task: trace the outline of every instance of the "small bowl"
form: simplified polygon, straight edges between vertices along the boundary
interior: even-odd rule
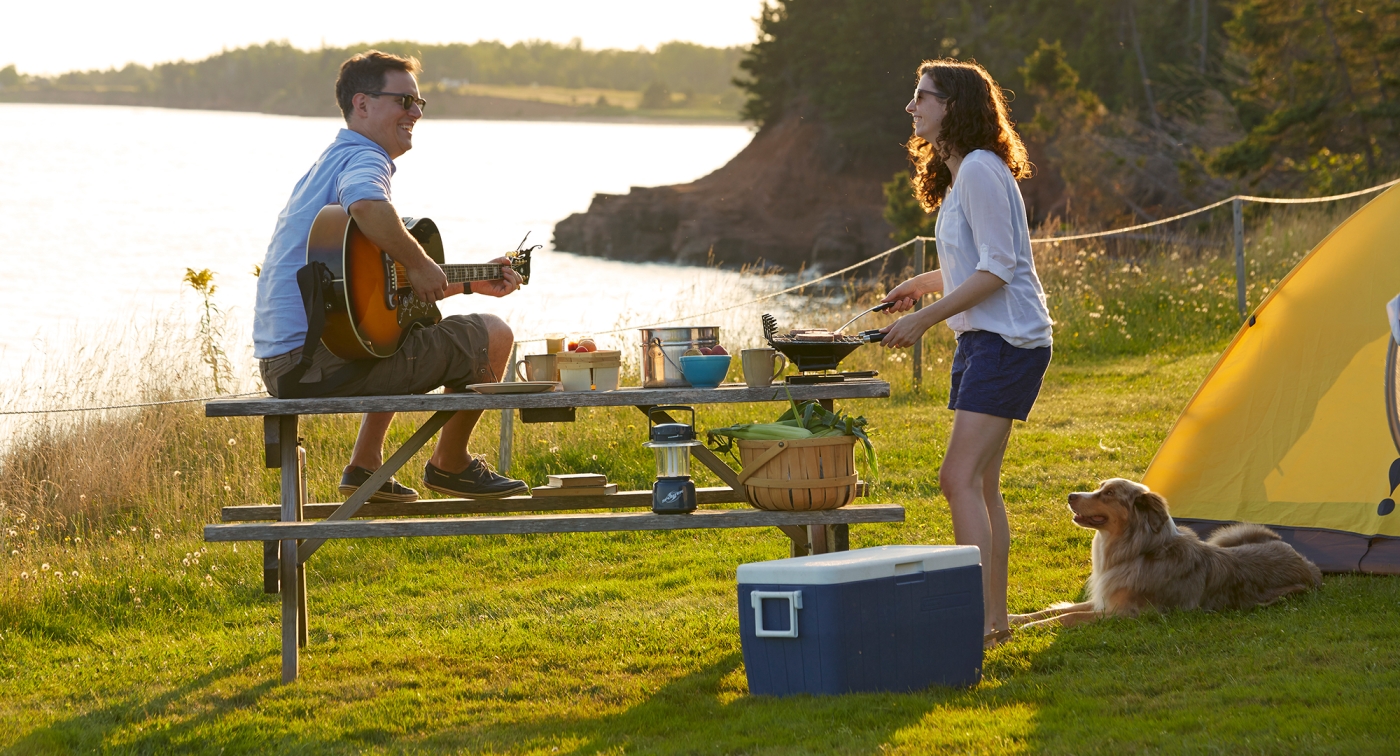
[[[680,365],[681,371],[686,381],[696,388],[716,388],[722,383],[728,372],[731,362],[731,355],[693,355],[680,357]]]

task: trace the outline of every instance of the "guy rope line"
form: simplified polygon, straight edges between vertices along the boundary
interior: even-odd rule
[[[13,415],[48,414],[96,411],[158,406],[187,403],[202,402],[219,399],[239,398],[258,395],[265,395],[265,392],[257,391],[237,394],[220,395],[205,397],[170,400],[141,403],[87,407],[49,409],[14,411],[0,411],[0,416]]]
[[[1203,207],[1170,217],[1128,227],[1078,235],[1039,238],[1029,240],[1034,244],[1053,243],[1103,237],[1121,234],[1161,225],[1206,212],[1238,200],[1269,204],[1305,204],[1343,200],[1379,191],[1400,184],[1400,177],[1372,187],[1348,193],[1315,198],[1279,198],[1245,195],[1235,195]],[[933,237],[916,236],[905,242],[839,270],[748,301],[704,312],[686,315],[641,325],[635,325],[597,332],[598,335],[612,335],[722,313],[761,302],[800,290],[851,271],[892,254],[918,240],[933,241]],[[83,412],[156,406],[245,397],[264,394],[264,392],[248,392],[239,394],[106,406],[15,411],[0,411],[0,416]],[[543,342],[545,337],[516,339],[515,344]]]

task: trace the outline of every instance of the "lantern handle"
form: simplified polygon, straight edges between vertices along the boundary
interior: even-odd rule
[[[690,427],[695,428],[695,412],[694,407],[678,405],[660,405],[651,407],[648,411],[649,427],[649,431],[648,435],[650,435],[650,428],[656,424],[652,413],[659,411],[677,410],[690,412],[691,416]]]

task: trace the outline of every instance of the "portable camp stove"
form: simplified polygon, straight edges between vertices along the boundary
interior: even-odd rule
[[[786,377],[786,383],[794,385],[841,382],[849,379],[870,378],[877,376],[878,371],[863,371],[841,372],[836,371],[840,362],[865,343],[877,342],[884,336],[878,329],[862,332],[857,336],[846,336],[836,332],[821,330],[794,330],[782,335],[778,334],[776,317],[764,313],[762,320],[765,338],[773,348],[787,357],[800,374]]]

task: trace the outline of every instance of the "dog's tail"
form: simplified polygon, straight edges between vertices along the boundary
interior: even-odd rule
[[[1265,543],[1271,541],[1281,540],[1279,535],[1267,527],[1251,523],[1239,523],[1218,529],[1209,538],[1207,542],[1225,548],[1229,548],[1252,543]]]

